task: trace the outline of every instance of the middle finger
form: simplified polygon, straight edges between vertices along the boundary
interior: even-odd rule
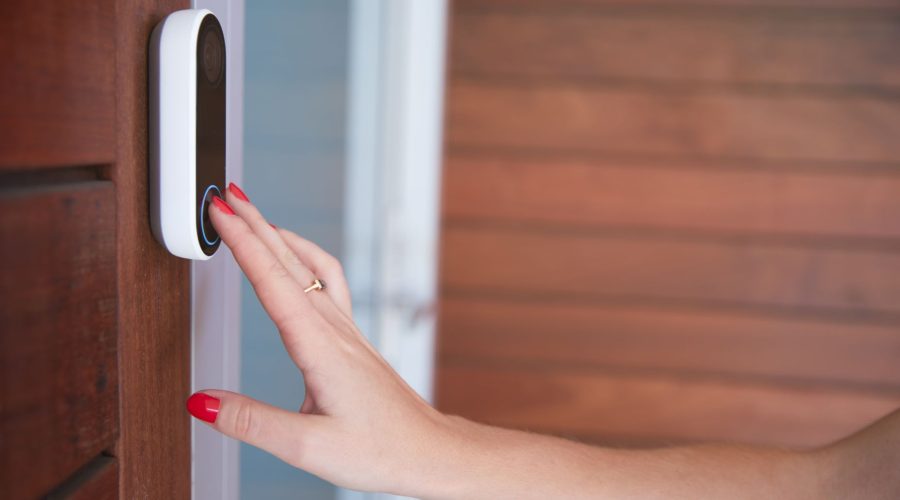
[[[308,287],[318,278],[300,259],[281,237],[244,193],[234,183],[230,183],[227,190],[226,200],[257,236],[285,268],[293,279],[304,289]],[[327,294],[309,293],[312,304],[326,317],[335,318],[340,311]]]

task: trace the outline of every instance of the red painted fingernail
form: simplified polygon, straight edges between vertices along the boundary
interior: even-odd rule
[[[279,228],[275,225],[270,223],[269,225],[274,229],[276,230]]]
[[[214,423],[218,415],[220,404],[220,400],[204,393],[199,392],[190,396],[187,401],[186,405],[189,412],[194,417],[207,422]]]
[[[228,186],[228,190],[237,197],[245,202],[249,202],[249,198],[246,195],[235,183],[231,182]]]
[[[214,205],[223,212],[229,215],[236,215],[233,209],[222,199],[218,196],[214,195],[212,199]]]

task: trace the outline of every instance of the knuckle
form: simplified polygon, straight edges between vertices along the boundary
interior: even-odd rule
[[[281,261],[287,266],[292,266],[296,267],[302,264],[297,255],[289,248],[284,248],[281,253]]]
[[[234,229],[231,235],[229,246],[233,254],[238,255],[245,255],[250,240],[242,229]]]
[[[343,267],[340,261],[335,257],[327,253],[324,262],[324,266],[326,270],[330,273],[334,275],[339,275],[343,276]]]
[[[303,468],[307,468],[310,464],[312,460],[317,454],[314,449],[314,440],[311,436],[311,433],[301,431],[295,434],[293,445],[296,463],[297,462],[296,466]]]
[[[304,331],[304,315],[296,308],[292,308],[285,311],[271,314],[272,320],[279,329],[284,334],[285,342],[293,344],[298,337],[298,332]]]
[[[259,429],[258,418],[252,404],[248,402],[241,402],[234,414],[233,428],[236,436],[243,440],[252,440],[257,437]]]
[[[290,275],[287,269],[281,262],[275,261],[270,264],[266,274],[270,279],[282,280],[283,279],[290,278]]]

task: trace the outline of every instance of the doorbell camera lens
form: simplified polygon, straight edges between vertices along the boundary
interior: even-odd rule
[[[217,32],[212,26],[208,26],[204,31],[202,44],[201,46],[202,54],[201,58],[204,72],[207,80],[211,85],[217,85],[222,76],[224,67],[224,45]]]

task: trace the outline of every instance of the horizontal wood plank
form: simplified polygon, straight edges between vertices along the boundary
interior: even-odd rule
[[[611,304],[548,303],[544,301],[513,301],[448,296],[442,299],[439,320],[438,352],[446,359],[476,358],[485,362],[520,362],[564,369],[568,366],[632,369],[663,373],[689,373],[778,380],[800,380],[826,384],[900,388],[900,325],[876,325],[831,321],[820,318],[797,318],[748,314],[731,311]]]
[[[443,363],[437,379],[437,399],[440,410],[492,424],[535,431],[586,437],[601,442],[611,437],[618,442],[634,441],[644,444],[666,444],[671,441],[726,441],[806,447],[823,445],[857,430],[895,409],[900,403],[900,393],[871,393],[744,383],[727,383],[715,380],[606,374],[594,372],[546,371]]]
[[[551,14],[514,11],[460,13],[456,18],[451,39],[451,63],[455,75],[515,79],[594,79],[695,84],[710,83],[897,87],[900,83],[900,53],[885,48],[900,45],[900,24],[894,16],[774,15],[770,12],[734,12],[724,15],[687,9],[682,11],[616,13],[597,15],[562,10]]]
[[[495,82],[454,80],[450,82],[447,115],[447,139],[449,152],[477,150],[516,151],[521,154],[538,151],[641,155],[693,158],[748,158],[766,160],[799,160],[829,162],[900,162],[900,101],[857,94],[838,96],[784,94],[760,92],[704,92],[698,89],[669,90],[636,88],[624,86],[530,85]]]
[[[118,433],[118,409],[116,308],[115,196],[113,183],[96,181],[85,183],[0,191],[0,329],[0,400],[4,402],[0,415],[0,498],[33,498],[45,494],[114,443]]]
[[[79,471],[64,484],[45,497],[45,500],[115,500],[119,498],[118,491],[118,463],[116,459],[108,456],[102,456],[95,459]]]
[[[746,306],[755,307],[832,309],[849,315],[888,314],[896,319],[900,309],[900,252],[837,248],[757,244],[747,239],[737,241],[612,232],[533,231],[490,226],[472,227],[445,226],[442,250],[442,278],[444,291],[541,296],[614,297],[647,300]]]
[[[822,172],[785,169],[755,169],[749,166],[729,165],[704,166],[674,162],[578,161],[535,159],[508,160],[449,157],[444,170],[444,217],[481,220],[526,221],[565,226],[594,227],[609,226],[721,231],[765,234],[899,239],[900,232],[900,170],[895,174],[885,172],[854,175],[847,172]]]
[[[19,169],[73,165],[110,164],[115,158],[115,10],[113,0],[82,2],[57,2],[49,0],[0,2],[0,81],[0,169]]]

